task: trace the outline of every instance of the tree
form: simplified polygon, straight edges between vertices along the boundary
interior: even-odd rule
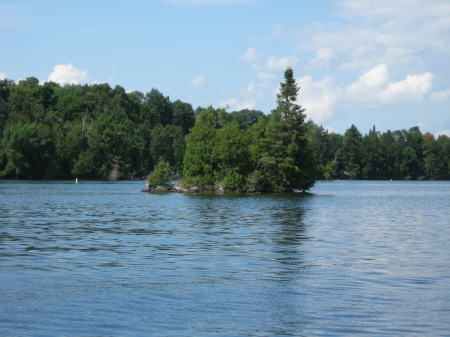
[[[166,186],[169,184],[170,180],[170,168],[168,164],[161,158],[156,166],[155,170],[151,173],[147,179],[148,187],[149,189],[153,189],[157,187],[158,186]]]
[[[256,110],[243,109],[238,111],[234,111],[229,114],[231,120],[236,121],[238,124],[240,129],[246,130],[252,126],[254,124],[258,122],[259,118],[266,118],[266,116],[262,111]]]
[[[420,173],[420,163],[415,151],[412,147],[408,145],[409,146],[405,147],[402,153],[402,161],[400,167],[400,169],[405,179],[409,180],[410,179],[417,179]]]
[[[351,178],[358,179],[361,173],[361,152],[360,145],[362,136],[356,126],[352,124],[350,128],[345,131],[342,150],[342,159],[345,172],[349,174]]]
[[[389,130],[380,136],[380,150],[382,161],[379,166],[381,173],[381,179],[401,179],[399,169],[397,163],[399,155],[399,147],[395,140],[394,133]]]
[[[36,123],[26,124],[20,123],[15,125],[9,125],[5,130],[2,145],[4,153],[7,159],[7,164],[4,171],[1,175],[23,178],[48,178],[49,172],[51,168],[51,160],[54,150],[54,144],[51,135],[51,129],[46,125]]]
[[[146,119],[150,121],[151,125],[155,125],[160,122],[164,127],[165,125],[172,124],[172,120],[174,115],[174,106],[168,97],[164,97],[164,95],[156,89],[154,87],[150,92],[146,94],[143,109],[144,114]]]
[[[370,130],[368,135],[366,135],[362,138],[361,145],[361,167],[362,165],[361,175],[363,179],[381,179],[382,175],[383,158],[382,157],[380,142],[380,133],[376,131],[375,125],[372,130]]]
[[[424,164],[425,172],[428,178],[433,179],[448,179],[450,176],[450,138],[444,135],[440,135],[435,141],[434,137],[425,137],[424,150]]]
[[[191,104],[183,102],[177,99],[173,104],[174,108],[173,125],[180,126],[184,135],[188,134],[190,129],[194,126],[195,122],[195,114]]]
[[[212,153],[212,157],[217,166],[215,175],[216,180],[220,181],[223,188],[230,191],[234,191],[243,189],[245,184],[245,177],[249,172],[249,160],[250,158],[247,137],[239,128],[237,122],[232,122],[227,124],[222,128],[217,131],[216,139],[214,143],[214,147]]]
[[[277,95],[277,108],[273,110],[267,125],[266,133],[265,152],[260,161],[265,182],[265,189],[276,192],[283,192],[297,190],[307,190],[314,186],[318,173],[311,146],[306,134],[304,109],[296,103],[299,89],[294,78],[292,68],[288,68],[284,74],[285,81],[280,84],[280,91]]]
[[[183,177],[191,177],[208,176],[212,177],[217,169],[217,163],[213,161],[213,154],[214,144],[217,132],[218,124],[218,120],[217,111],[211,107],[201,112],[190,133],[186,138],[186,152],[183,161],[184,165],[183,172]]]
[[[176,170],[181,171],[182,169],[182,165],[185,148],[185,143],[182,130],[180,126],[171,125],[163,126],[159,124],[150,131],[151,138],[150,147],[150,153],[155,163],[159,158],[169,163],[170,166]]]

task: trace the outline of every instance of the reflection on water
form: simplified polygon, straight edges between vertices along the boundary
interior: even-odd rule
[[[212,195],[150,194],[140,193],[141,182],[90,183],[54,182],[6,182],[0,182],[0,333],[5,336],[122,336],[126,335],[217,336],[229,335],[258,336],[343,335],[364,333],[402,335],[416,334],[443,335],[449,330],[450,298],[447,285],[450,275],[450,184],[429,182],[340,182],[319,184],[313,191],[314,195]]]

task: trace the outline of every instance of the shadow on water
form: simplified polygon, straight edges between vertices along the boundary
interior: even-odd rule
[[[216,260],[209,260],[219,278],[235,281],[233,292],[242,293],[241,301],[247,301],[249,311],[241,315],[252,321],[251,312],[256,300],[259,313],[268,316],[269,325],[264,327],[264,332],[279,335],[297,335],[308,319],[304,315],[305,304],[300,301],[305,292],[302,281],[308,268],[303,259],[302,244],[309,239],[308,228],[304,221],[305,208],[313,195],[262,195],[185,195],[187,200],[183,210],[184,215],[195,214],[196,220],[191,225],[199,240],[197,244],[200,251],[208,251],[209,257],[216,256]],[[229,303],[228,309],[232,310],[236,303]],[[274,331],[275,326],[284,327]]]

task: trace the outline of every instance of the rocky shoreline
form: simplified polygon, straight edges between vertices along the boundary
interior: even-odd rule
[[[147,188],[141,190],[141,192],[154,193],[198,193],[203,191],[202,189],[196,186],[190,187],[185,186],[183,183],[177,182],[178,183],[173,183],[165,187],[161,188],[153,188],[147,184]]]

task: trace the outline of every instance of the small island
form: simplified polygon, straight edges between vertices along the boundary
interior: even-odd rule
[[[292,68],[288,68],[284,74],[284,82],[280,83],[280,91],[277,95],[277,106],[267,120],[261,117],[247,130],[241,130],[237,122],[227,120],[225,109],[216,110],[211,107],[201,112],[186,139],[186,150],[183,161],[183,177],[180,182],[169,184],[171,170],[162,158],[153,172],[147,179],[147,192],[164,191],[195,193],[202,191],[210,191],[248,193],[262,192],[269,193],[305,192],[315,185],[316,180],[329,175],[333,165],[317,166],[306,128],[304,109],[296,103],[299,89],[295,81]]]

